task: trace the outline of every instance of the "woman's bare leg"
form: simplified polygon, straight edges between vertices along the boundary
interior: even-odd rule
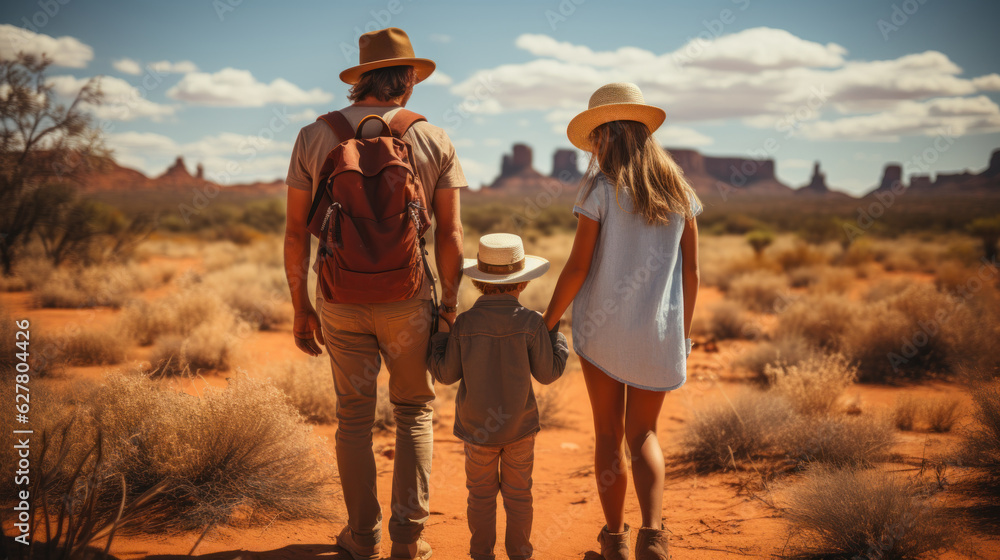
[[[609,531],[617,533],[624,531],[624,505],[627,488],[627,468],[623,454],[622,442],[625,431],[625,385],[610,377],[585,359],[580,359],[593,411],[595,434],[595,472],[599,496]]]
[[[631,456],[633,476],[642,517],[642,526],[660,529],[662,516],[662,500],[664,481],[664,461],[661,447],[656,434],[658,418],[666,392],[644,390],[629,386],[627,390],[627,404],[625,418],[625,435]]]

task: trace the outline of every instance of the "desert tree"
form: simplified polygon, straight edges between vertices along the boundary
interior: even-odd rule
[[[992,261],[996,259],[997,255],[997,246],[1000,239],[1000,215],[990,218],[980,218],[973,221],[968,225],[968,232],[981,240],[985,257],[987,261]]]
[[[97,79],[89,80],[68,103],[60,102],[45,74],[51,59],[21,53],[12,58],[0,58],[0,200],[0,264],[4,275],[10,275],[17,256],[44,219],[61,219],[46,205],[54,194],[46,187],[54,183],[79,183],[89,170],[106,155],[99,131],[88,108],[100,104],[103,96]]]
[[[746,240],[753,250],[757,259],[762,259],[763,251],[773,243],[774,239],[773,233],[768,230],[762,229],[756,229],[746,234]]]

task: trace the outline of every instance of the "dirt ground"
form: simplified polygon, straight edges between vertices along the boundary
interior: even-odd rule
[[[694,474],[668,467],[663,499],[665,525],[672,532],[671,545],[675,559],[772,558],[788,545],[787,527],[777,511],[765,503],[781,504],[782,485],[794,482],[793,474],[767,490],[754,489],[753,473]],[[603,523],[593,472],[593,440],[592,419],[581,371],[576,367],[562,378],[565,428],[543,430],[537,437],[533,492],[535,512],[533,536],[537,559],[599,559],[596,537]],[[343,523],[275,520],[266,526],[247,530],[213,529],[196,548],[194,556],[217,559],[265,559],[350,558],[332,544]],[[447,406],[436,430],[431,484],[431,516],[423,536],[434,548],[436,559],[466,558],[469,532],[465,518],[466,497],[462,443],[451,434],[453,411]],[[659,438],[668,460],[679,450],[679,440],[693,410],[736,393],[747,384],[729,370],[728,360],[746,342],[721,343],[718,354],[696,349],[689,364],[688,383],[667,396],[660,420]],[[0,300],[14,318],[29,317],[37,329],[54,333],[74,325],[89,328],[112,324],[114,310],[66,310],[32,309],[28,293],[4,293]],[[903,394],[956,396],[971,402],[959,386],[936,383],[902,387],[855,385],[844,397],[860,407],[861,415],[885,414]],[[917,472],[922,460],[945,456],[955,447],[968,416],[949,434],[901,432],[896,450],[899,459],[888,468],[907,474]],[[120,559],[185,557],[199,538],[198,532],[167,536],[123,535],[116,538],[111,552]],[[290,323],[272,331],[254,333],[244,342],[241,364],[252,377],[255,365],[273,360],[306,359],[293,345]],[[957,549],[939,556],[944,559],[1000,558],[999,537],[955,523],[962,535]],[[378,433],[375,438],[380,498],[387,523],[392,466],[389,451],[395,443],[392,434]],[[196,393],[205,385],[226,386],[226,373],[172,382],[181,390]],[[106,367],[68,367],[61,382],[82,378],[100,379],[110,369]],[[959,512],[966,502],[960,493],[946,490],[937,495],[942,504]],[[640,519],[636,498],[630,494],[626,507],[628,523],[638,526]],[[332,446],[336,426],[315,426],[314,433]],[[703,308],[722,297],[715,289],[703,288],[699,306]],[[498,558],[502,558],[503,508],[498,506]],[[129,361],[144,360],[149,350],[137,347],[128,354]],[[960,484],[965,474],[956,469],[947,473],[950,482]],[[344,507],[338,502],[330,505],[343,518]],[[163,288],[139,296],[161,297]],[[387,557],[390,545],[387,538],[381,550]],[[180,267],[190,266],[192,261],[177,259]]]

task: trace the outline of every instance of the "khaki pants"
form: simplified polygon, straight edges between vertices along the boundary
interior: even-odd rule
[[[389,531],[392,542],[409,544],[416,542],[429,515],[429,483],[433,440],[431,403],[435,395],[432,377],[426,368],[432,306],[429,300],[414,298],[406,301],[378,304],[345,304],[323,303],[320,295],[317,302],[320,311],[326,347],[331,361],[338,403],[336,441],[337,460],[349,524],[359,544],[372,546],[380,542],[382,517],[376,490],[377,476],[372,444],[372,430],[376,412],[377,378],[383,358],[389,373],[389,393],[396,425],[396,442],[393,474]]]
[[[471,533],[470,556],[475,560],[493,560],[496,540],[496,497],[498,493],[502,494],[506,518],[505,548],[509,558],[513,560],[532,558],[533,550],[530,540],[533,517],[531,490],[535,435],[533,434],[501,447],[491,447],[465,443],[467,486],[469,492],[467,516]]]

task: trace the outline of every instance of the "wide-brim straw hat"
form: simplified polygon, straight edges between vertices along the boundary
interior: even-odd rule
[[[381,68],[406,65],[413,66],[416,72],[417,82],[423,81],[432,74],[437,65],[431,60],[423,58],[416,58],[412,45],[406,32],[399,28],[391,27],[362,34],[359,39],[359,65],[346,69],[340,73],[340,79],[346,83],[354,85],[359,81],[362,74],[368,71]]]
[[[646,104],[640,88],[633,83],[621,82],[608,84],[595,91],[590,98],[588,108],[573,118],[567,127],[567,135],[574,146],[586,151],[593,151],[589,138],[592,131],[599,126],[609,122],[623,120],[640,122],[646,125],[651,133],[658,129],[666,119],[665,111],[658,107]]]
[[[550,264],[547,259],[531,255],[525,255],[521,238],[515,234],[503,233],[483,235],[479,242],[479,250],[476,259],[464,259],[464,274],[471,279],[486,283],[505,284],[525,282],[542,276],[549,268]]]

